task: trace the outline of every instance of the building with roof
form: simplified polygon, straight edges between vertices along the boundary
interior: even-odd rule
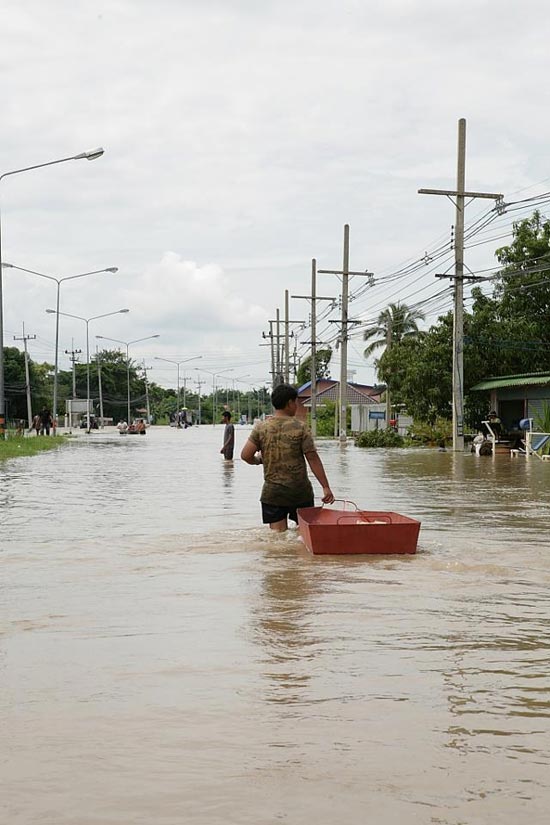
[[[379,403],[385,387],[358,384],[353,382],[347,382],[346,402],[351,412],[351,432],[360,432],[380,426],[385,427],[385,405]],[[316,383],[316,390],[317,404],[322,405],[331,402],[337,405],[340,399],[340,382],[332,379],[319,379]],[[311,407],[311,382],[307,382],[298,389],[298,400],[299,404],[297,414],[301,418],[305,419]]]
[[[471,387],[471,391],[480,392],[484,391],[490,393],[490,409],[495,410],[500,418],[505,431],[511,431],[518,430],[520,419],[544,417],[545,406],[550,407],[550,373],[528,373],[523,374],[493,377],[484,380]]]
[[[348,391],[347,398],[349,404],[361,402],[362,398],[366,397],[372,399],[372,401],[378,403],[385,390],[385,386],[376,386],[360,384],[348,381],[347,386]],[[317,397],[330,391],[328,395],[325,395],[325,399],[339,401],[339,381],[327,378],[317,380],[316,385]],[[298,388],[298,399],[305,405],[311,397],[311,381],[309,381]]]

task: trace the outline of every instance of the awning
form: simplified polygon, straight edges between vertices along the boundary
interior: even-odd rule
[[[471,387],[471,391],[479,391],[496,389],[501,388],[526,386],[541,385],[546,385],[550,384],[550,373],[534,373],[519,375],[503,376],[496,378],[492,378],[482,381]]]

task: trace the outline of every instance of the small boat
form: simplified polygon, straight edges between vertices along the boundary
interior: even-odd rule
[[[299,533],[311,553],[331,555],[364,554],[415,554],[421,523],[417,520],[392,511],[374,511],[360,510],[354,502],[343,501],[344,505],[352,504],[356,509],[330,509],[324,506],[299,509],[297,512]]]

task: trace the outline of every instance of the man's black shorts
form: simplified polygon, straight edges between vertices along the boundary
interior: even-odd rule
[[[314,500],[312,499],[294,507],[290,506],[280,506],[268,504],[261,502],[262,510],[262,520],[264,524],[269,524],[284,520],[287,517],[297,523],[298,521],[296,510],[299,509],[314,506]]]

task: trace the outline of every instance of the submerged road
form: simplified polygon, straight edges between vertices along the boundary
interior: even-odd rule
[[[0,465],[0,681],[1,769],[0,821],[14,825],[257,825],[264,823],[333,825],[343,818],[348,822],[531,825],[546,823],[550,799],[550,463],[485,457],[428,451],[371,451],[321,441],[319,447],[334,492],[368,509],[394,509],[423,521],[416,557],[311,557],[294,532],[274,537],[260,523],[261,469],[222,461],[222,426],[189,429],[151,428],[145,437],[95,432],[58,451]],[[237,456],[248,429],[237,427]]]

